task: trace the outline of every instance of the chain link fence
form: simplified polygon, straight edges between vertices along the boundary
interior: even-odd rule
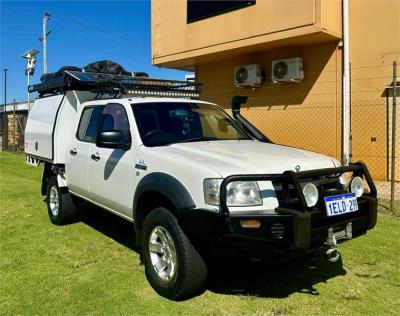
[[[279,85],[266,81],[262,87],[256,89],[238,88],[227,81],[205,81],[202,98],[220,104],[229,111],[232,95],[248,95],[248,102],[242,108],[242,114],[274,142],[305,149],[331,156],[342,162],[343,120],[350,119],[349,137],[350,141],[350,157],[353,162],[362,161],[367,165],[377,187],[379,200],[383,207],[400,209],[400,142],[399,111],[394,114],[396,105],[393,91],[397,82],[397,99],[399,95],[398,75],[392,64],[383,64],[360,67],[351,67],[350,90],[350,117],[344,117],[342,106],[342,70],[337,68],[312,71],[305,69],[305,80],[300,84],[285,84]]]

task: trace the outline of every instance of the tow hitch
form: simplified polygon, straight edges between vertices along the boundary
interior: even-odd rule
[[[352,239],[352,222],[349,222],[344,229],[334,232],[332,227],[328,229],[328,235],[327,240],[325,243],[325,250],[324,257],[331,262],[336,262],[338,261],[340,257],[340,253],[338,249],[337,241],[341,239]]]

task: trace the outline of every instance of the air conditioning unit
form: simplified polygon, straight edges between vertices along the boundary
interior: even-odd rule
[[[276,83],[283,82],[293,82],[300,83],[304,78],[303,66],[303,62],[302,58],[298,57],[293,58],[274,60],[272,63],[272,82]]]
[[[237,67],[235,67],[234,72],[234,82],[235,86],[240,87],[260,87],[262,83],[262,66],[258,64],[253,64],[249,65],[245,65]]]

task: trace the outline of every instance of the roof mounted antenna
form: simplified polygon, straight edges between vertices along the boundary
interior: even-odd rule
[[[232,99],[231,107],[233,115],[233,116],[250,135],[254,138],[261,142],[270,143],[272,143],[272,141],[268,139],[265,135],[254,126],[246,119],[240,114],[241,105],[246,103],[248,99],[248,96],[241,96],[236,95]]]

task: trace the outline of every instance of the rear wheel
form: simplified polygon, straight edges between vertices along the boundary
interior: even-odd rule
[[[203,260],[191,243],[180,227],[174,215],[166,209],[161,207],[153,210],[146,218],[144,223],[143,254],[146,276],[152,287],[161,295],[170,299],[177,300],[188,298],[198,293],[202,288],[207,275],[207,269]]]
[[[73,220],[76,216],[76,209],[71,196],[68,192],[63,194],[58,186],[57,177],[53,175],[47,182],[47,196],[46,201],[48,210],[48,214],[51,222],[56,225],[60,225],[65,224]]]

